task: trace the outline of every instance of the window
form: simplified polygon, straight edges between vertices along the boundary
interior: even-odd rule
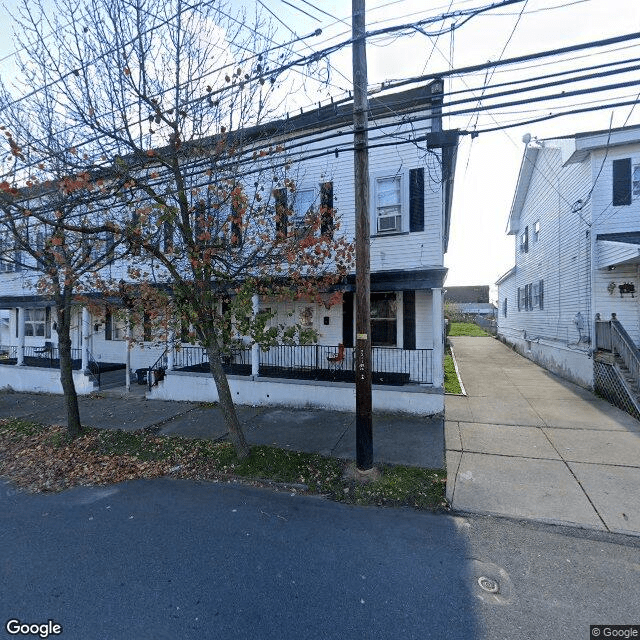
[[[502,310],[503,314],[503,317],[507,317],[508,305],[508,299],[505,297],[503,301],[503,306]]]
[[[544,309],[544,281],[541,279],[536,282],[528,284],[523,287],[518,288],[517,294],[518,296],[518,311],[524,310],[529,311],[537,308],[541,310]],[[506,300],[505,298],[503,314],[506,316]]]
[[[536,221],[534,224],[533,229],[533,241],[536,242],[539,240],[540,228],[540,221]]]
[[[309,215],[314,211],[316,196],[314,189],[301,189],[296,192],[294,199],[292,217],[290,223],[295,228],[299,228],[303,226],[308,215]]]
[[[375,185],[375,233],[381,233],[398,232],[402,231],[402,212],[403,208],[402,187],[402,175],[396,175],[398,176],[377,178]]]
[[[105,340],[125,340],[127,333],[127,322],[126,317],[118,315],[113,315],[109,312],[107,312],[105,322]]]
[[[36,337],[51,338],[50,308],[45,308],[31,309],[29,308],[25,309],[25,336],[32,337]]]
[[[633,166],[632,183],[632,187],[633,197],[640,197],[640,164]]]
[[[424,168],[420,167],[403,171],[399,170],[392,175],[379,174],[372,180],[372,209],[371,228],[373,234],[385,234],[405,232],[422,232],[425,228],[425,183]]]
[[[14,243],[7,234],[2,234],[0,237],[0,272],[17,272],[22,270],[22,253],[14,248]]]
[[[370,298],[371,302],[371,337],[373,346],[396,346],[397,342],[397,307],[396,294],[392,292],[388,293],[372,293]]]
[[[529,235],[528,226],[526,226],[524,231],[520,236],[520,249],[521,253],[527,253],[528,251],[529,239]]]

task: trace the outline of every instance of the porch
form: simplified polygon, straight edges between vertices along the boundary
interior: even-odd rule
[[[60,354],[58,346],[46,342],[43,346],[23,345],[0,345],[0,365],[33,367],[60,370]],[[92,358],[90,353],[86,354],[86,365],[83,366],[82,349],[71,348],[72,371],[88,371],[100,387],[101,374],[125,368],[125,364],[113,362],[97,362]]]
[[[282,379],[355,383],[355,348],[339,345],[314,345],[278,345],[265,350],[254,348],[235,349],[224,357],[224,371],[230,375],[262,377]],[[372,380],[374,384],[398,386],[413,384],[433,386],[433,349],[419,349],[409,350],[387,347],[372,347]],[[161,369],[197,373],[209,373],[209,360],[205,348],[198,346],[178,346],[167,350],[149,370]]]

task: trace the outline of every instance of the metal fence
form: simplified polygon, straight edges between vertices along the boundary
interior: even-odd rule
[[[174,349],[174,369],[192,369],[200,367],[208,366],[209,360],[207,352],[205,348],[200,346],[182,346]],[[243,349],[233,349],[227,354],[223,354],[223,363],[226,365],[240,365],[251,366],[251,348],[245,348]]]
[[[319,377],[326,377],[332,373],[351,372],[351,376],[341,376],[346,379],[353,378],[355,349],[331,345],[279,345],[260,352],[260,369],[263,374],[285,372],[292,378],[305,377],[317,373]],[[433,380],[432,375],[433,349],[402,350],[398,348],[372,347],[372,369],[374,382],[395,384],[412,382],[424,384],[431,384]]]
[[[60,352],[58,347],[51,345],[42,346],[25,345],[23,348],[24,364],[30,366],[43,367],[48,368],[59,367],[60,361]],[[16,345],[0,345],[0,364],[8,364],[15,365],[18,359],[18,355],[20,347]],[[71,348],[72,369],[81,369],[82,349]]]

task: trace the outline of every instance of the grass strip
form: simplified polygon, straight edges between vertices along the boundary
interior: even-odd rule
[[[458,336],[481,337],[487,337],[489,334],[476,324],[465,322],[453,322],[448,335],[454,337]]]
[[[0,474],[18,486],[32,492],[57,491],[80,485],[103,485],[134,479],[166,476],[205,481],[235,481],[256,486],[277,486],[301,493],[319,494],[337,501],[359,505],[404,506],[433,511],[446,510],[445,489],[446,471],[381,464],[381,478],[365,485],[343,477],[346,461],[317,454],[286,450],[270,446],[253,446],[249,457],[239,461],[230,443],[170,436],[158,436],[147,430],[130,431],[89,429],[79,438],[70,441],[63,426],[44,426],[19,420],[0,420]]]

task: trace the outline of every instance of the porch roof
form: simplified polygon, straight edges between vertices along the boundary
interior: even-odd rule
[[[443,287],[448,270],[446,267],[434,267],[429,269],[406,271],[408,270],[397,270],[371,273],[371,291],[393,291],[430,289]],[[347,277],[347,282],[343,289],[349,291],[355,290],[355,274],[352,274]]]

